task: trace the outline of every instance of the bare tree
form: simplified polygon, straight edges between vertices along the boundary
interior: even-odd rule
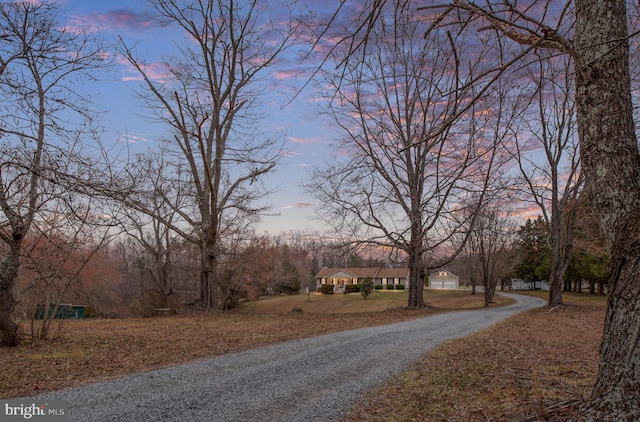
[[[71,291],[78,286],[82,274],[96,253],[106,246],[110,240],[118,235],[118,231],[113,229],[111,222],[100,215],[94,215],[94,210],[103,208],[98,199],[81,197],[72,191],[68,191],[65,187],[48,185],[47,192],[48,200],[38,211],[23,249],[24,269],[31,272],[32,279],[18,295],[23,300],[30,297],[31,335],[33,339],[46,339],[49,335],[60,306]],[[36,315],[32,312],[38,306],[42,307],[40,315]]]
[[[573,65],[569,56],[551,57],[541,55],[545,52],[536,52],[537,61],[527,68],[526,80],[531,80],[535,86],[530,112],[524,121],[526,129],[516,135],[517,140],[512,151],[518,163],[526,188],[531,199],[539,209],[548,227],[551,253],[551,268],[549,282],[550,287],[548,305],[556,306],[562,303],[562,292],[564,284],[564,275],[570,263],[572,255],[575,219],[577,208],[577,198],[583,183],[580,165],[575,117],[575,84],[573,74]]]
[[[586,188],[604,240],[611,253],[609,272],[610,297],[601,351],[598,376],[584,416],[588,420],[634,420],[640,418],[640,371],[640,345],[637,334],[640,330],[640,255],[640,157],[635,130],[630,71],[629,49],[630,39],[637,38],[638,31],[628,32],[627,1],[578,0],[574,2],[543,2],[515,3],[508,1],[489,1],[478,4],[465,0],[457,0],[451,3],[420,7],[429,34],[432,30],[448,25],[461,32],[488,33],[498,40],[511,40],[515,48],[512,56],[498,63],[494,72],[486,72],[485,77],[469,81],[488,87],[515,64],[535,50],[547,49],[571,56],[575,67],[576,113],[582,169]],[[385,2],[380,0],[368,1],[366,16],[356,27],[365,40],[358,44],[366,43]]]
[[[148,310],[146,314],[151,315],[156,308],[175,307],[176,303],[170,304],[169,298],[173,292],[172,280],[174,279],[174,256],[176,249],[180,248],[178,238],[182,237],[191,240],[191,235],[182,231],[176,233],[174,228],[184,225],[183,215],[189,215],[194,208],[191,185],[192,180],[188,172],[183,171],[182,166],[174,161],[165,147],[158,151],[135,155],[129,164],[130,174],[137,174],[136,189],[140,192],[145,192],[144,212],[131,208],[124,207],[119,215],[120,225],[131,239],[142,249],[136,259],[138,265],[151,282],[151,288],[143,288],[138,298]]]
[[[526,7],[515,7],[511,2],[503,1],[490,2],[481,6],[467,1],[458,1],[440,8],[441,13],[455,15],[455,22],[483,21],[498,36],[504,36],[527,48],[546,48],[570,55],[575,67],[576,111],[582,169],[591,204],[599,223],[601,234],[611,254],[608,277],[610,293],[597,379],[584,415],[586,420],[635,420],[640,418],[640,371],[640,343],[637,336],[640,331],[640,310],[637,305],[640,300],[640,157],[634,123],[629,66],[629,36],[625,1],[578,0],[574,3],[534,2]],[[470,13],[466,18],[458,15],[464,11]]]
[[[80,137],[91,129],[91,115],[88,111],[86,99],[72,89],[78,78],[86,78],[91,70],[104,64],[99,43],[86,33],[66,30],[58,20],[55,8],[45,3],[12,2],[0,4],[0,94],[2,98],[0,109],[0,207],[2,211],[0,223],[0,239],[5,253],[0,263],[0,345],[15,346],[19,341],[16,324],[11,320],[14,306],[14,288],[20,263],[19,259],[24,241],[40,208],[47,200],[47,192],[42,184],[46,180],[63,182],[70,170],[76,172],[73,176],[78,177],[82,160],[78,159]]]
[[[281,147],[276,139],[266,139],[254,125],[258,116],[251,112],[261,92],[257,85],[282,52],[292,45],[296,28],[292,20],[280,25],[272,21],[258,1],[215,0],[201,1],[160,0],[149,2],[161,24],[176,25],[186,32],[187,40],[180,47],[180,54],[165,61],[166,79],[155,81],[146,69],[146,64],[139,60],[131,49],[122,44],[121,51],[142,77],[146,93],[141,94],[161,122],[168,125],[173,135],[166,143],[191,180],[193,206],[186,210],[175,203],[167,202],[174,209],[185,226],[171,225],[174,230],[199,247],[201,256],[201,303],[208,308],[225,306],[216,276],[225,233],[234,229],[245,218],[253,219],[265,208],[256,202],[266,194],[259,178],[273,170],[282,154]],[[128,203],[145,212],[154,213],[145,207],[144,200],[129,198]]]
[[[423,24],[414,18],[415,4],[409,1],[399,1],[380,9],[377,19],[368,29],[366,42],[357,50],[349,49],[340,56],[340,49],[333,50],[340,65],[338,74],[328,75],[333,97],[328,111],[344,134],[334,161],[315,169],[307,189],[322,202],[321,213],[336,232],[353,241],[405,252],[410,270],[408,307],[424,307],[423,295],[425,267],[437,268],[451,259],[463,245],[452,242],[469,225],[465,217],[474,215],[468,208],[477,209],[498,165],[493,132],[490,128],[489,107],[502,107],[498,95],[487,95],[486,102],[468,108],[468,100],[476,96],[472,86],[465,83],[481,68],[481,63],[497,51],[488,44],[473,61],[462,60],[460,56],[467,46],[451,32],[434,30],[424,36]],[[451,250],[440,259],[427,261],[424,254]]]
[[[484,290],[484,305],[489,306],[492,302],[498,281],[506,277],[510,270],[513,259],[510,252],[510,247],[515,233],[513,219],[495,204],[486,206],[480,210],[474,221],[467,243],[466,247],[469,258],[471,277],[480,281]]]

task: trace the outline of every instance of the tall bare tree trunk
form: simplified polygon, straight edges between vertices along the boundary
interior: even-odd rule
[[[582,160],[591,202],[599,221],[601,232],[611,251],[611,261],[608,275],[610,292],[597,379],[591,395],[587,416],[588,420],[640,420],[640,191],[640,158],[634,126],[630,84],[626,8],[625,1],[576,0],[576,19],[575,48],[581,55],[587,68],[577,70],[577,90],[578,122]]]
[[[560,204],[554,208],[554,215],[562,216],[559,222],[553,215],[551,224],[553,233],[551,237],[552,239],[552,259],[550,277],[550,290],[548,306],[556,306],[562,304],[562,295],[563,287],[568,284],[564,279],[568,269],[573,254],[574,230],[577,208],[576,206],[578,189],[575,187],[572,192],[564,194],[562,202],[567,209],[560,210]]]
[[[484,288],[484,306],[486,307],[490,305],[493,301],[493,297],[495,293],[495,285],[491,286],[492,285],[489,286]]]
[[[564,277],[569,266],[572,253],[572,240],[566,238],[567,233],[562,233],[557,239],[553,239],[551,258],[551,265],[549,285],[549,295],[548,306],[556,306],[563,303],[562,296],[563,289],[565,285]],[[565,224],[573,224],[568,222]],[[573,229],[570,230],[572,233]]]
[[[423,297],[424,289],[424,283],[425,269],[422,259],[422,254],[418,248],[422,246],[419,246],[412,249],[409,254],[409,287],[408,308],[423,308],[425,305]]]
[[[15,243],[10,249],[6,257],[0,264],[0,346],[17,346],[19,342],[18,328],[12,317],[15,301],[13,293],[15,285],[19,263],[19,257],[20,243]]]
[[[561,220],[561,214],[555,201],[554,200],[552,217],[549,229],[551,236],[551,268],[549,276],[549,293],[548,306],[556,306],[562,304],[563,278],[565,272],[563,266],[563,255],[561,248],[561,229],[558,224]],[[554,189],[557,191],[557,187]]]
[[[201,260],[201,282],[200,286],[201,296],[201,305],[206,309],[212,309],[214,306],[213,292],[212,288],[216,275],[216,256],[214,250],[206,241],[201,252],[202,256]]]
[[[423,218],[421,210],[423,186],[423,178],[418,174],[409,175],[411,196],[409,218],[411,222],[411,235],[406,252],[408,256],[409,274],[409,285],[408,308],[423,308],[425,305],[423,296],[424,292],[425,266],[423,262],[423,252],[425,236],[423,229]]]

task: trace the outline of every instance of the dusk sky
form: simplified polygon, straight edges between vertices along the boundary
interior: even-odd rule
[[[285,148],[290,151],[274,173],[265,179],[268,186],[276,190],[267,201],[272,207],[270,215],[265,216],[255,231],[276,234],[283,231],[317,228],[319,222],[312,220],[314,201],[299,185],[307,176],[308,165],[321,162],[329,152],[328,144],[335,136],[327,120],[318,116],[313,103],[317,101],[312,84],[298,94],[292,102],[288,101],[309,78],[293,54],[284,58],[274,70],[272,76],[261,82],[267,94],[262,100],[262,114],[265,118],[259,123],[266,136],[279,136],[285,139]],[[148,16],[148,11],[143,2],[136,0],[112,0],[108,1],[86,0],[62,0],[57,3],[61,14],[67,25],[86,27],[101,31],[106,43],[113,43],[121,36],[130,47],[135,46],[138,55],[144,58],[150,68],[175,51],[175,42],[185,38],[176,28],[159,28]],[[79,88],[93,95],[94,109],[102,112],[102,124],[106,130],[101,139],[103,143],[115,146],[115,150],[126,147],[133,151],[143,151],[156,146],[159,139],[167,134],[167,127],[144,119],[143,115],[150,115],[134,92],[139,86],[139,76],[127,62],[118,59],[118,64],[113,68],[100,74],[98,83]],[[328,11],[335,2],[326,2]]]
[[[310,83],[301,89],[309,79],[312,63],[301,64],[299,58],[307,52],[308,46],[299,46],[288,51],[272,70],[272,74],[260,81],[264,94],[259,112],[263,117],[258,126],[266,137],[278,137],[284,141],[284,147],[288,152],[275,171],[262,180],[274,191],[266,201],[272,207],[256,228],[258,235],[266,231],[272,234],[294,230],[321,229],[320,223],[313,218],[317,200],[303,190],[300,184],[308,180],[310,166],[322,164],[331,154],[330,144],[339,135],[328,118],[320,116],[317,106],[322,95],[316,83]],[[142,0],[55,0],[67,26],[89,28],[102,34],[106,44],[116,45],[119,36],[146,64],[148,73],[159,80],[163,77],[161,61],[177,52],[175,44],[185,41],[185,35],[175,27],[159,27],[149,16],[150,12]],[[99,80],[76,88],[93,96],[94,109],[102,112],[102,124],[106,130],[100,139],[114,151],[129,149],[135,153],[158,148],[160,140],[170,134],[166,125],[145,119],[150,113],[136,94],[140,87],[140,76],[124,58],[116,57],[116,65],[98,75]],[[316,14],[328,18],[338,5],[339,0],[314,1],[304,0]],[[521,210],[524,216],[535,217],[540,211],[534,208]],[[281,9],[274,7],[274,14],[278,14]],[[268,2],[269,6],[278,2]]]

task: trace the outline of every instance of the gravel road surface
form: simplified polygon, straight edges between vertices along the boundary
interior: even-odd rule
[[[509,295],[517,301],[513,305],[487,309],[446,313],[410,321],[319,336],[223,356],[194,363],[41,395],[40,399],[60,399],[69,402],[70,421],[125,421],[130,422],[155,421],[335,421],[348,411],[350,404],[364,392],[385,381],[435,346],[449,339],[463,337],[513,315],[546,304],[543,300],[527,296]]]

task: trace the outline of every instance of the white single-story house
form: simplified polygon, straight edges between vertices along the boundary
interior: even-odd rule
[[[374,283],[374,285],[402,284],[408,287],[409,279],[409,268],[391,268],[369,267],[341,268],[325,268],[320,270],[315,277],[317,290],[326,284],[339,286],[343,286],[349,284],[362,284],[366,278],[370,278]]]
[[[457,289],[459,286],[459,277],[451,272],[444,270],[439,270],[429,276],[429,288],[434,289]]]

